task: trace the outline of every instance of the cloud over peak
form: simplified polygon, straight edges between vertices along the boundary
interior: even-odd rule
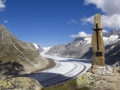
[[[108,33],[108,31],[104,29],[101,31],[104,33]]]
[[[7,1],[5,0],[0,0],[0,11],[3,11],[5,7],[6,7],[4,3]]]
[[[71,35],[72,38],[77,38],[78,37],[82,38],[87,37],[91,37],[91,34],[88,34],[83,31],[82,31],[77,34],[76,35],[74,34]]]
[[[77,34],[73,34],[69,36],[71,37],[74,38],[85,38],[88,37],[89,38],[93,35],[91,34],[87,34],[86,32],[82,31]],[[108,33],[108,31],[104,29],[101,31],[104,33]]]

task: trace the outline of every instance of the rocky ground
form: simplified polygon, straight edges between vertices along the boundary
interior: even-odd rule
[[[20,75],[19,77],[15,77],[15,76],[14,74],[14,78],[11,78],[7,79],[2,76],[1,75],[2,78],[0,80],[0,90],[41,90],[42,87],[38,81],[24,76],[27,76],[25,75]],[[51,68],[55,66],[55,62],[51,59],[47,58],[46,60],[48,61],[48,65],[45,67],[41,69],[41,68],[31,73],[41,72],[40,71]],[[12,65],[13,67],[12,67],[9,69],[15,69],[13,68],[14,67],[14,65],[14,63],[12,63],[13,65]],[[15,70],[13,70],[13,72],[11,71],[12,74],[14,72],[19,73]],[[4,65],[7,66],[9,65]],[[16,66],[16,63],[15,64]]]
[[[89,90],[120,90],[120,67],[119,70],[117,68],[115,74],[113,75],[98,75],[94,74],[89,71],[88,71],[83,75],[78,78],[77,81],[78,86],[87,86],[91,89]]]

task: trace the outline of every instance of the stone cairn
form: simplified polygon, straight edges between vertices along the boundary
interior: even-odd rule
[[[102,30],[102,26],[101,15],[100,14],[96,14],[94,17],[94,30],[93,28],[94,32],[92,35],[92,48],[93,52],[92,59],[92,65],[91,72],[98,75],[113,75],[114,73],[114,71],[113,70],[108,68],[105,64],[105,56],[104,52],[105,54],[104,47],[103,37],[102,33],[103,35]]]

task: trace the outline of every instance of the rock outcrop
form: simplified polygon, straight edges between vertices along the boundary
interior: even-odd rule
[[[120,76],[119,78],[120,73],[116,73],[115,75],[111,76],[104,76],[93,74],[89,72],[87,72],[87,73],[79,77],[78,76],[77,82],[78,86],[87,86],[91,89],[89,90],[119,90],[120,88],[120,81],[119,83],[120,78]]]

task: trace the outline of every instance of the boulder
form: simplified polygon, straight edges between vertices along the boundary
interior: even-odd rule
[[[0,90],[41,90],[42,86],[40,85],[38,81],[30,78],[24,77],[16,77],[18,78],[13,78],[4,80],[0,80]]]

